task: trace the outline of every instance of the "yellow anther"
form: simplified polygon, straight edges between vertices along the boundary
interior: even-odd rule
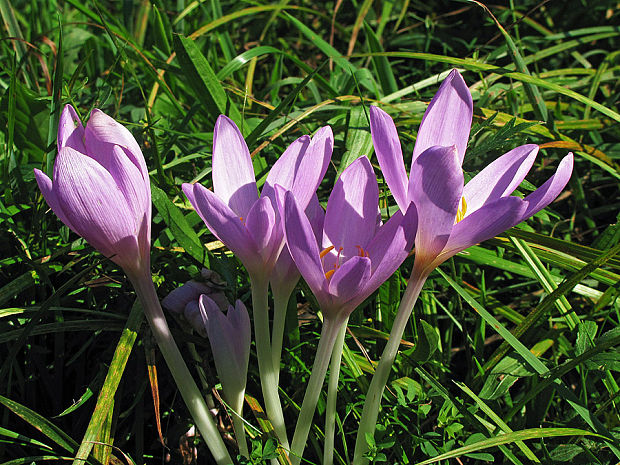
[[[458,210],[456,217],[456,223],[460,222],[465,217],[467,209],[467,205],[466,201],[464,197],[462,197],[461,202],[461,204]]]
[[[336,270],[337,269],[333,269],[328,271],[325,273],[326,280],[327,279],[329,280],[335,272]]]
[[[320,252],[320,257],[321,259],[325,257],[333,248],[334,250],[334,246],[333,245],[324,249],[324,250]]]
[[[358,253],[360,257],[367,257],[369,256],[367,252],[360,246],[359,245],[355,247],[358,249]]]

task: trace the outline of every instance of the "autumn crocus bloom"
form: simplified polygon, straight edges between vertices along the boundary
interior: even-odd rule
[[[372,138],[376,153],[387,183],[400,209],[405,210],[410,201],[415,203],[420,219],[416,241],[416,262],[427,269],[433,269],[448,258],[473,245],[495,236],[535,214],[554,200],[566,185],[572,172],[573,157],[570,153],[561,161],[555,174],[537,190],[522,199],[511,195],[523,180],[533,164],[539,147],[532,144],[516,147],[487,166],[465,186],[461,167],[471,128],[473,106],[470,92],[459,72],[454,69],[444,81],[429,105],[421,124],[413,151],[410,177],[407,179],[400,143],[394,123],[387,113],[377,107],[371,107],[370,114]]]
[[[310,222],[297,203],[294,195],[288,191],[285,196],[284,208],[287,246],[297,267],[315,296],[326,319],[337,321],[347,316],[395,272],[405,259],[415,236],[417,217],[415,207],[410,207],[405,213],[397,212],[385,224],[381,224],[378,214],[378,185],[371,165],[367,157],[363,156],[354,161],[342,174],[334,186],[327,205],[321,243],[317,241]]]
[[[138,144],[127,129],[99,110],[93,110],[87,125],[83,127],[74,108],[67,104],[61,114],[57,138],[58,152],[54,166],[53,181],[41,171],[35,169],[35,177],[43,195],[51,209],[68,227],[88,241],[91,245],[124,269],[133,284],[155,337],[186,404],[216,461],[220,465],[231,463],[230,457],[201,394],[192,378],[172,337],[161,308],[150,273],[150,242],[151,202],[150,183],[145,161]],[[93,442],[83,441],[79,454],[87,457]]]
[[[87,125],[83,127],[73,107],[67,104],[61,114],[57,139],[58,151],[53,170],[53,181],[40,170],[35,169],[35,177],[43,195],[51,209],[68,227],[88,241],[91,245],[131,274],[136,274],[149,267],[150,248],[151,204],[149,177],[144,158],[138,144],[128,130],[100,110],[93,110]]]
[[[242,415],[244,396],[246,385],[251,339],[250,319],[246,308],[241,301],[237,300],[234,306],[229,305],[226,314],[222,312],[216,302],[206,295],[202,295],[199,300],[200,315],[209,340],[218,375],[226,401],[234,411],[233,423],[241,454],[248,458],[248,452]]]
[[[184,184],[182,189],[211,232],[223,242],[241,261],[248,271],[252,288],[252,302],[258,360],[261,383],[267,413],[283,446],[288,449],[286,429],[279,397],[271,344],[268,310],[268,289],[270,276],[284,243],[284,236],[276,196],[276,185],[293,192],[302,209],[306,208],[327,170],[333,147],[332,129],[326,126],[318,130],[314,137],[302,136],[291,144],[272,167],[259,198],[251,157],[244,138],[234,122],[222,114],[217,120],[214,131],[212,166],[213,192],[198,184]]]
[[[198,184],[183,184],[183,191],[207,226],[242,262],[251,274],[269,275],[283,246],[283,235],[276,204],[275,191],[276,184],[293,191],[301,207],[305,209],[326,172],[333,148],[333,139],[330,127],[321,128],[313,138],[303,136],[293,142],[271,168],[260,198],[258,194],[251,157],[243,136],[233,121],[221,114],[214,127],[212,168],[213,192]]]
[[[291,296],[298,281],[301,276],[286,246],[281,252],[271,274],[270,283],[273,295],[274,307],[273,327],[272,336],[272,351],[274,370],[276,377],[276,385],[279,380],[279,373],[283,336],[288,305]],[[306,208],[305,213],[309,220],[312,227],[313,231],[317,237],[321,237],[323,230],[323,224],[325,213],[315,194]]]
[[[430,272],[447,259],[475,244],[493,237],[527,219],[551,203],[565,187],[572,173],[573,155],[569,153],[561,160],[555,173],[539,188],[523,198],[511,195],[523,180],[533,164],[539,147],[531,144],[518,147],[496,159],[465,185],[462,167],[472,122],[473,106],[470,92],[458,71],[453,70],[443,82],[424,114],[413,151],[410,177],[407,177],[400,143],[394,123],[387,113],[376,107],[371,107],[370,116],[373,144],[385,179],[400,209],[404,210],[411,201],[415,204],[420,218],[415,243],[415,259],[413,272],[393,325],[391,334],[369,388],[361,419],[356,442],[354,465],[369,463],[364,456],[367,450],[366,435],[374,432],[381,397],[407,321],[424,283]]]
[[[182,315],[192,328],[202,336],[206,336],[206,331],[199,307],[199,299],[202,294],[206,295],[222,309],[227,309],[229,304],[223,290],[226,284],[213,270],[202,268],[199,278],[189,280],[181,286],[171,291],[161,302],[163,308],[177,315]]]
[[[412,204],[405,214],[398,211],[385,224],[381,224],[378,214],[378,185],[371,165],[367,157],[361,157],[344,170],[331,193],[326,210],[321,241],[317,241],[309,220],[291,192],[286,192],[283,203],[285,231],[287,246],[296,265],[319,303],[324,318],[323,327],[311,376],[308,385],[292,442],[290,461],[295,465],[300,462],[318,397],[337,335],[351,312],[393,274],[406,258],[414,240],[417,221],[416,209]]]

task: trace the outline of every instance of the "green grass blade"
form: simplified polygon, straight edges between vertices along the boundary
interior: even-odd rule
[[[206,248],[204,247],[195,231],[190,227],[185,217],[179,208],[170,200],[165,192],[152,184],[151,186],[153,203],[166,224],[169,228],[172,235],[183,249],[193,258],[204,266],[209,267],[209,260]]]
[[[0,403],[40,432],[65,450],[72,454],[77,450],[78,444],[68,435],[58,427],[42,416],[21,404],[3,396],[0,396]]]
[[[354,74],[357,70],[357,68],[339,52],[312,30],[300,21],[286,12],[283,12],[284,16],[289,19],[298,30],[307,38],[309,42],[313,44],[321,50],[325,55],[333,60],[336,65],[344,71],[347,75]]]
[[[182,70],[185,75],[184,81],[188,83],[193,89],[197,98],[204,102],[210,115],[214,120],[221,114],[228,115],[237,125],[243,131],[242,118],[241,114],[235,104],[231,102],[213,69],[206,58],[191,39],[183,36],[174,36],[174,47],[180,62]]]
[[[511,241],[522,256],[540,284],[547,293],[550,293],[557,289],[557,285],[552,276],[526,242],[520,239],[510,238]],[[579,317],[572,308],[565,296],[560,296],[554,303],[560,314],[565,320],[572,331],[578,325],[580,321]]]
[[[416,463],[419,465],[426,465],[449,459],[459,457],[471,453],[505,444],[532,439],[568,436],[590,436],[604,438],[603,436],[584,430],[576,428],[532,428],[501,435],[458,448],[424,461]]]
[[[99,394],[95,408],[86,431],[72,465],[80,465],[84,463],[88,457],[95,443],[100,436],[105,423],[111,412],[114,400],[114,396],[118,388],[144,316],[142,309],[137,300],[133,306],[125,327],[116,348],[102,388]],[[108,427],[112,426],[108,422]]]
[[[477,59],[469,58],[459,58],[443,55],[418,52],[386,52],[378,54],[353,54],[352,57],[371,57],[374,55],[382,55],[387,57],[402,58],[406,58],[425,61],[444,63],[464,68],[471,71],[495,73],[507,78],[511,78],[521,82],[528,83],[553,91],[559,94],[564,95],[581,103],[588,105],[616,121],[620,123],[620,113],[617,112],[579,93],[555,83],[541,78],[513,71],[497,66],[481,62]]]
[[[398,87],[396,81],[392,68],[387,57],[380,55],[372,57],[373,64],[376,71],[383,95],[392,94],[398,91]],[[367,44],[371,53],[379,53],[384,51],[377,37],[371,27],[364,21],[364,26],[367,40]]]
[[[481,399],[467,386],[463,383],[458,382],[454,383],[469,396],[470,396],[480,408],[502,431],[505,434],[513,433],[513,431],[502,419],[499,415],[498,415]],[[540,462],[534,453],[524,442],[519,440],[515,442],[517,446],[524,454],[528,459],[535,463],[540,463]]]
[[[348,127],[345,145],[347,150],[343,155],[340,163],[338,167],[337,176],[341,174],[344,169],[361,156],[365,155],[370,158],[374,150],[371,137],[367,109],[362,105],[351,107]]]

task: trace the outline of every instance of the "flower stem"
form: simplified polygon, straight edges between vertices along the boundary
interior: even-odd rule
[[[145,315],[150,325],[153,334],[189,411],[214,458],[218,465],[231,465],[232,460],[226,448],[214,421],[206,405],[203,397],[186,365],[169,329],[153,284],[150,272],[144,274],[130,277],[144,310]]]
[[[256,347],[262,391],[267,414],[283,447],[288,449],[288,441],[281,403],[279,397],[271,347],[268,310],[268,280],[252,272],[250,279],[252,290],[252,300]]]
[[[232,412],[233,427],[239,450],[240,455],[246,458],[249,458],[249,451],[247,443],[244,421],[242,417],[242,411],[241,407],[238,411],[236,410]]]
[[[281,356],[283,343],[283,338],[289,299],[292,293],[287,290],[283,292],[281,290],[272,288],[274,304],[274,316],[271,348],[276,387],[279,385],[279,380]]]
[[[347,326],[348,318],[347,318],[338,333],[334,347],[332,351],[330,369],[325,419],[325,436],[323,465],[333,465],[335,435],[336,404],[340,370],[344,342]]]
[[[295,430],[291,447],[289,458],[292,465],[299,465],[307,440],[317,403],[325,377],[337,335],[344,322],[339,320],[335,321],[325,319],[324,321],[312,371],[305,393]]]
[[[391,330],[390,335],[370,384],[366,397],[356,439],[353,465],[366,465],[370,462],[364,455],[368,450],[366,434],[374,434],[382,396],[406,326],[420,292],[429,274],[426,270],[419,271],[415,266],[406,290],[401,301]]]

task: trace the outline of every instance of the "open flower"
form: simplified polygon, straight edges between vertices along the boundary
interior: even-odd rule
[[[518,147],[505,154],[486,167],[465,186],[461,167],[466,149],[471,125],[473,108],[471,95],[461,75],[455,69],[444,81],[425,112],[414,147],[410,178],[406,174],[401,147],[394,123],[387,113],[376,107],[371,107],[370,116],[372,137],[378,160],[388,185],[400,209],[404,211],[411,201],[416,205],[419,221],[415,244],[416,264],[427,270],[431,270],[450,257],[470,246],[488,239],[512,227],[543,209],[556,198],[566,185],[572,173],[573,157],[570,153],[562,159],[555,173],[538,189],[522,199],[511,195],[531,168],[539,148],[532,144]]]
[[[294,193],[300,205],[305,209],[327,170],[333,147],[333,136],[329,127],[320,128],[313,138],[304,135],[292,143],[273,166],[268,176],[260,199],[258,195],[252,162],[248,148],[242,135],[234,122],[222,114],[216,122],[214,133],[212,166],[213,192],[198,184],[184,184],[182,189],[207,226],[243,263],[251,274],[268,274],[274,266],[283,245],[283,235],[275,197],[275,184],[280,185]]]
[[[148,173],[143,155],[136,141],[127,129],[98,109],[93,110],[87,125],[83,127],[73,107],[67,104],[61,115],[57,139],[58,151],[53,170],[53,181],[40,170],[35,169],[35,177],[45,199],[52,210],[68,227],[85,239],[94,247],[128,272],[134,274],[149,268],[151,208],[150,187]]]
[[[412,205],[404,214],[399,211],[382,226],[378,212],[378,185],[369,159],[362,156],[345,169],[336,183],[328,201],[324,222],[321,243],[318,242],[310,222],[291,192],[286,192],[284,199],[285,232],[288,249],[300,272],[313,292],[326,318],[340,320],[347,316],[388,278],[393,274],[406,258],[414,240],[417,222],[416,208]]]

